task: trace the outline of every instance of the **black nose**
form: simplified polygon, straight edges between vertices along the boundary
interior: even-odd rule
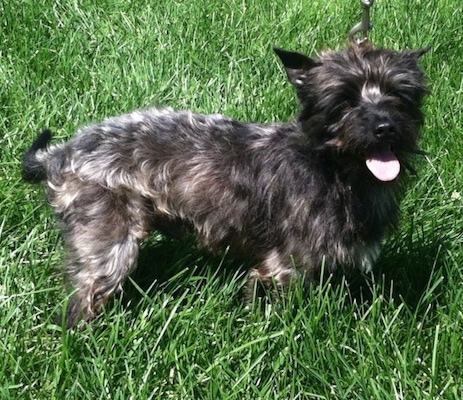
[[[380,139],[391,137],[395,134],[396,130],[395,124],[391,121],[380,121],[376,126],[375,131],[375,135]]]

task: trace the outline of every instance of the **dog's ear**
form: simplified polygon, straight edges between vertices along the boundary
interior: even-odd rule
[[[431,46],[427,46],[427,47],[421,49],[415,50],[407,51],[403,54],[407,57],[410,58],[417,60],[423,55],[430,51],[432,48]]]
[[[304,81],[306,74],[310,69],[319,64],[319,63],[307,56],[297,52],[288,51],[274,46],[274,50],[281,60],[286,70],[289,79],[292,84],[296,86],[300,86]]]

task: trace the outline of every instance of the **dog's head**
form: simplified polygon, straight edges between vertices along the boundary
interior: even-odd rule
[[[329,152],[355,163],[363,168],[367,167],[379,181],[391,181],[397,179],[403,167],[411,169],[406,155],[418,152],[419,134],[424,118],[421,108],[423,99],[427,92],[424,75],[418,64],[418,60],[429,48],[413,51],[397,52],[392,50],[376,49],[367,44],[353,44],[345,52],[325,52],[315,59],[302,54],[274,48],[284,65],[289,79],[296,89],[302,108],[299,121],[311,148]]]

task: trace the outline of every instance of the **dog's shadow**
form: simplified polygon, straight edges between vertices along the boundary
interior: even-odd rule
[[[202,279],[194,279],[197,290],[207,283],[207,278],[212,276],[218,281],[218,285],[224,285],[232,279],[239,278],[244,284],[247,271],[253,265],[249,261],[238,259],[226,253],[215,255],[197,247],[194,237],[188,235],[181,238],[172,238],[168,236],[160,236],[155,240],[150,240],[141,247],[136,269],[124,285],[122,301],[125,306],[131,307],[148,294],[151,298],[158,289],[167,290],[171,295],[182,294],[182,283],[186,284],[192,277],[198,277]],[[236,301],[240,300],[238,295]]]
[[[369,275],[355,273],[350,277],[348,290],[351,298],[361,304],[369,304],[375,296],[379,294],[388,300],[398,303],[403,303],[413,312],[420,313],[426,311],[430,302],[441,296],[443,289],[442,283],[446,271],[442,266],[446,247],[444,242],[434,238],[427,242],[414,243],[409,248],[385,247],[373,273]]]
[[[144,244],[141,249],[137,267],[124,286],[122,302],[125,307],[136,308],[142,298],[146,296],[152,297],[159,288],[166,289],[174,296],[182,293],[182,282],[186,283],[192,276],[203,278],[195,281],[198,286],[205,285],[208,277],[213,275],[219,287],[240,276],[241,286],[245,283],[248,269],[253,266],[252,262],[236,258],[227,254],[213,255],[196,247],[194,237],[188,236],[179,240],[164,236]],[[364,275],[356,270],[347,275],[339,274],[333,278],[333,283],[347,282],[345,289],[351,302],[367,307],[379,294],[388,300],[406,304],[411,311],[419,313],[427,308],[427,300],[438,298],[443,290],[440,279],[445,272],[441,267],[443,254],[445,254],[445,244],[437,239],[430,242],[415,243],[407,248],[386,247],[373,273]],[[244,304],[241,291],[234,300],[235,305]]]

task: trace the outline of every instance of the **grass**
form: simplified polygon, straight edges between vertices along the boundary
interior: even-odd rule
[[[57,132],[58,139],[70,138],[78,126],[140,107],[161,104],[208,113],[221,112],[240,119],[261,121],[288,120],[297,110],[294,94],[270,47],[276,45],[309,53],[328,47],[340,48],[346,44],[348,30],[361,19],[359,0],[332,1],[168,1],[76,0],[72,1],[12,0],[0,4],[0,153],[0,399],[463,399],[463,318],[462,173],[463,51],[463,7],[459,0],[376,0],[372,16],[376,28],[370,37],[376,45],[400,49],[433,46],[433,51],[422,58],[433,95],[427,100],[423,147],[429,155],[421,161],[419,177],[412,181],[404,202],[400,230],[387,240],[375,276],[366,277],[372,298],[361,304],[353,300],[346,284],[326,285],[307,291],[296,284],[288,296],[262,310],[258,303],[253,309],[244,308],[239,295],[245,280],[245,268],[226,255],[216,259],[196,250],[192,242],[174,242],[156,235],[146,243],[141,255],[140,270],[127,285],[127,296],[117,297],[96,322],[79,330],[66,331],[53,322],[53,316],[65,307],[66,299],[59,270],[64,248],[40,188],[24,184],[20,177],[20,157],[39,129],[49,126]]]

